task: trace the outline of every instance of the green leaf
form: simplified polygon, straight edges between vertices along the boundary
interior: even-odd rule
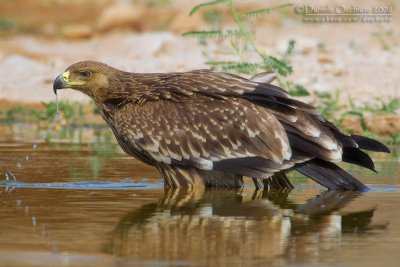
[[[294,50],[295,42],[296,44],[295,40],[291,40],[293,39],[289,40],[288,46],[284,54],[283,55],[282,60],[285,62],[287,62],[290,56],[292,56]]]
[[[290,4],[285,4],[270,8],[261,9],[247,12],[243,13],[243,16],[249,18],[253,18],[268,14],[269,14],[278,9],[284,8],[289,6],[293,6],[293,4],[288,3]]]
[[[303,86],[299,85],[295,85],[294,88],[291,89],[287,92],[292,96],[309,96],[310,94]]]
[[[343,114],[346,114],[360,117],[363,117],[363,113],[358,111],[356,111],[350,110],[352,111],[348,111]]]
[[[214,1],[209,1],[211,2],[202,3],[196,6],[190,11],[189,16],[191,16],[195,13],[200,9],[205,7],[210,6],[216,5],[227,1],[225,0],[218,0]]]
[[[239,36],[241,33],[237,30],[228,30],[224,32],[219,30],[213,30],[211,31],[196,31],[186,32],[181,35],[184,37],[195,37],[201,39],[215,39],[219,38],[224,39],[230,37]]]
[[[209,61],[205,63],[208,65],[213,69],[221,69],[222,71],[240,74],[252,74],[256,73],[259,68],[262,67],[258,64],[254,63],[241,62],[231,61]]]
[[[274,71],[283,76],[287,76],[293,72],[293,70],[291,66],[289,66],[284,62],[274,57],[270,56],[264,60],[264,62],[265,66],[270,69]]]
[[[316,93],[315,91],[316,96],[320,98],[325,98],[332,99],[333,97],[331,93],[329,92],[321,92],[317,91]]]
[[[222,31],[216,30],[218,31],[196,31],[186,32],[182,34],[182,36],[187,37],[196,37],[201,39],[212,38],[224,38],[224,34]]]

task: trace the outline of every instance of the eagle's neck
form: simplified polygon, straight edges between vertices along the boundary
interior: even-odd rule
[[[158,83],[160,79],[149,74],[139,74],[124,72],[120,72],[113,77],[115,78],[111,80],[107,88],[103,88],[95,91],[101,92],[101,94],[92,96],[96,103],[102,104],[110,110],[117,109],[121,107],[127,103],[131,103],[135,102],[140,103],[147,100],[154,100],[158,99],[159,94],[153,86]]]

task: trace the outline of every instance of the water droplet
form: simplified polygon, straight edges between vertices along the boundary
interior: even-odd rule
[[[57,93],[56,96],[56,103],[57,111],[56,116],[59,115],[59,99]]]
[[[17,180],[15,175],[10,171],[8,171],[8,173],[15,182]]]
[[[35,226],[36,226],[37,222],[36,217],[33,216],[32,219],[32,225]]]
[[[29,213],[29,207],[27,205],[25,208],[25,212],[26,214]]]
[[[32,147],[32,149],[36,149],[37,148],[37,144],[33,144]]]
[[[17,200],[16,201],[16,206],[21,206],[22,202],[23,201],[19,199]]]
[[[43,136],[42,134],[42,139],[47,139],[45,138],[47,137],[45,133]]]
[[[23,165],[19,162],[17,162],[16,165],[17,168],[21,168],[22,166]]]
[[[29,157],[30,159],[29,155],[25,155],[25,160],[28,161],[29,161]]]

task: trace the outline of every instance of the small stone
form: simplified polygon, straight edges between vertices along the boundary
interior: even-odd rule
[[[326,64],[324,63],[328,63],[330,64],[335,62],[329,57],[325,56],[321,56],[319,57],[318,58],[318,62],[321,63]]]
[[[338,77],[346,75],[348,72],[344,70],[338,69],[334,70],[333,69],[332,74],[337,77]]]

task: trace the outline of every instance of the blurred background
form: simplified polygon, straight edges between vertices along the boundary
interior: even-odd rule
[[[389,143],[400,143],[399,98],[400,44],[399,31],[400,20],[398,13],[399,2],[394,0],[335,1],[293,1],[289,2],[252,0],[232,2],[237,13],[250,15],[238,22],[234,17],[227,1],[218,4],[201,6],[189,15],[194,6],[207,1],[157,0],[0,0],[0,98],[1,120],[6,121],[48,121],[54,114],[55,97],[51,89],[54,78],[70,65],[81,60],[98,60],[121,69],[134,72],[163,72],[182,71],[211,67],[250,76],[258,71],[272,70],[279,73],[278,85],[282,86],[294,96],[319,107],[322,113],[350,132],[384,136]],[[63,118],[77,124],[103,124],[89,98],[80,93],[66,90],[61,92]],[[336,13],[345,13],[340,16],[331,16],[331,21],[313,23],[305,21],[315,13],[323,14],[323,7],[333,8]],[[367,7],[376,17],[389,19],[385,22],[369,21],[343,21],[347,18],[361,19]],[[279,61],[272,64],[257,64],[271,57]],[[241,25],[246,27],[244,32],[235,33]],[[195,32],[209,32],[202,36]],[[257,10],[265,12],[250,13]],[[311,15],[303,14],[308,10]]]

